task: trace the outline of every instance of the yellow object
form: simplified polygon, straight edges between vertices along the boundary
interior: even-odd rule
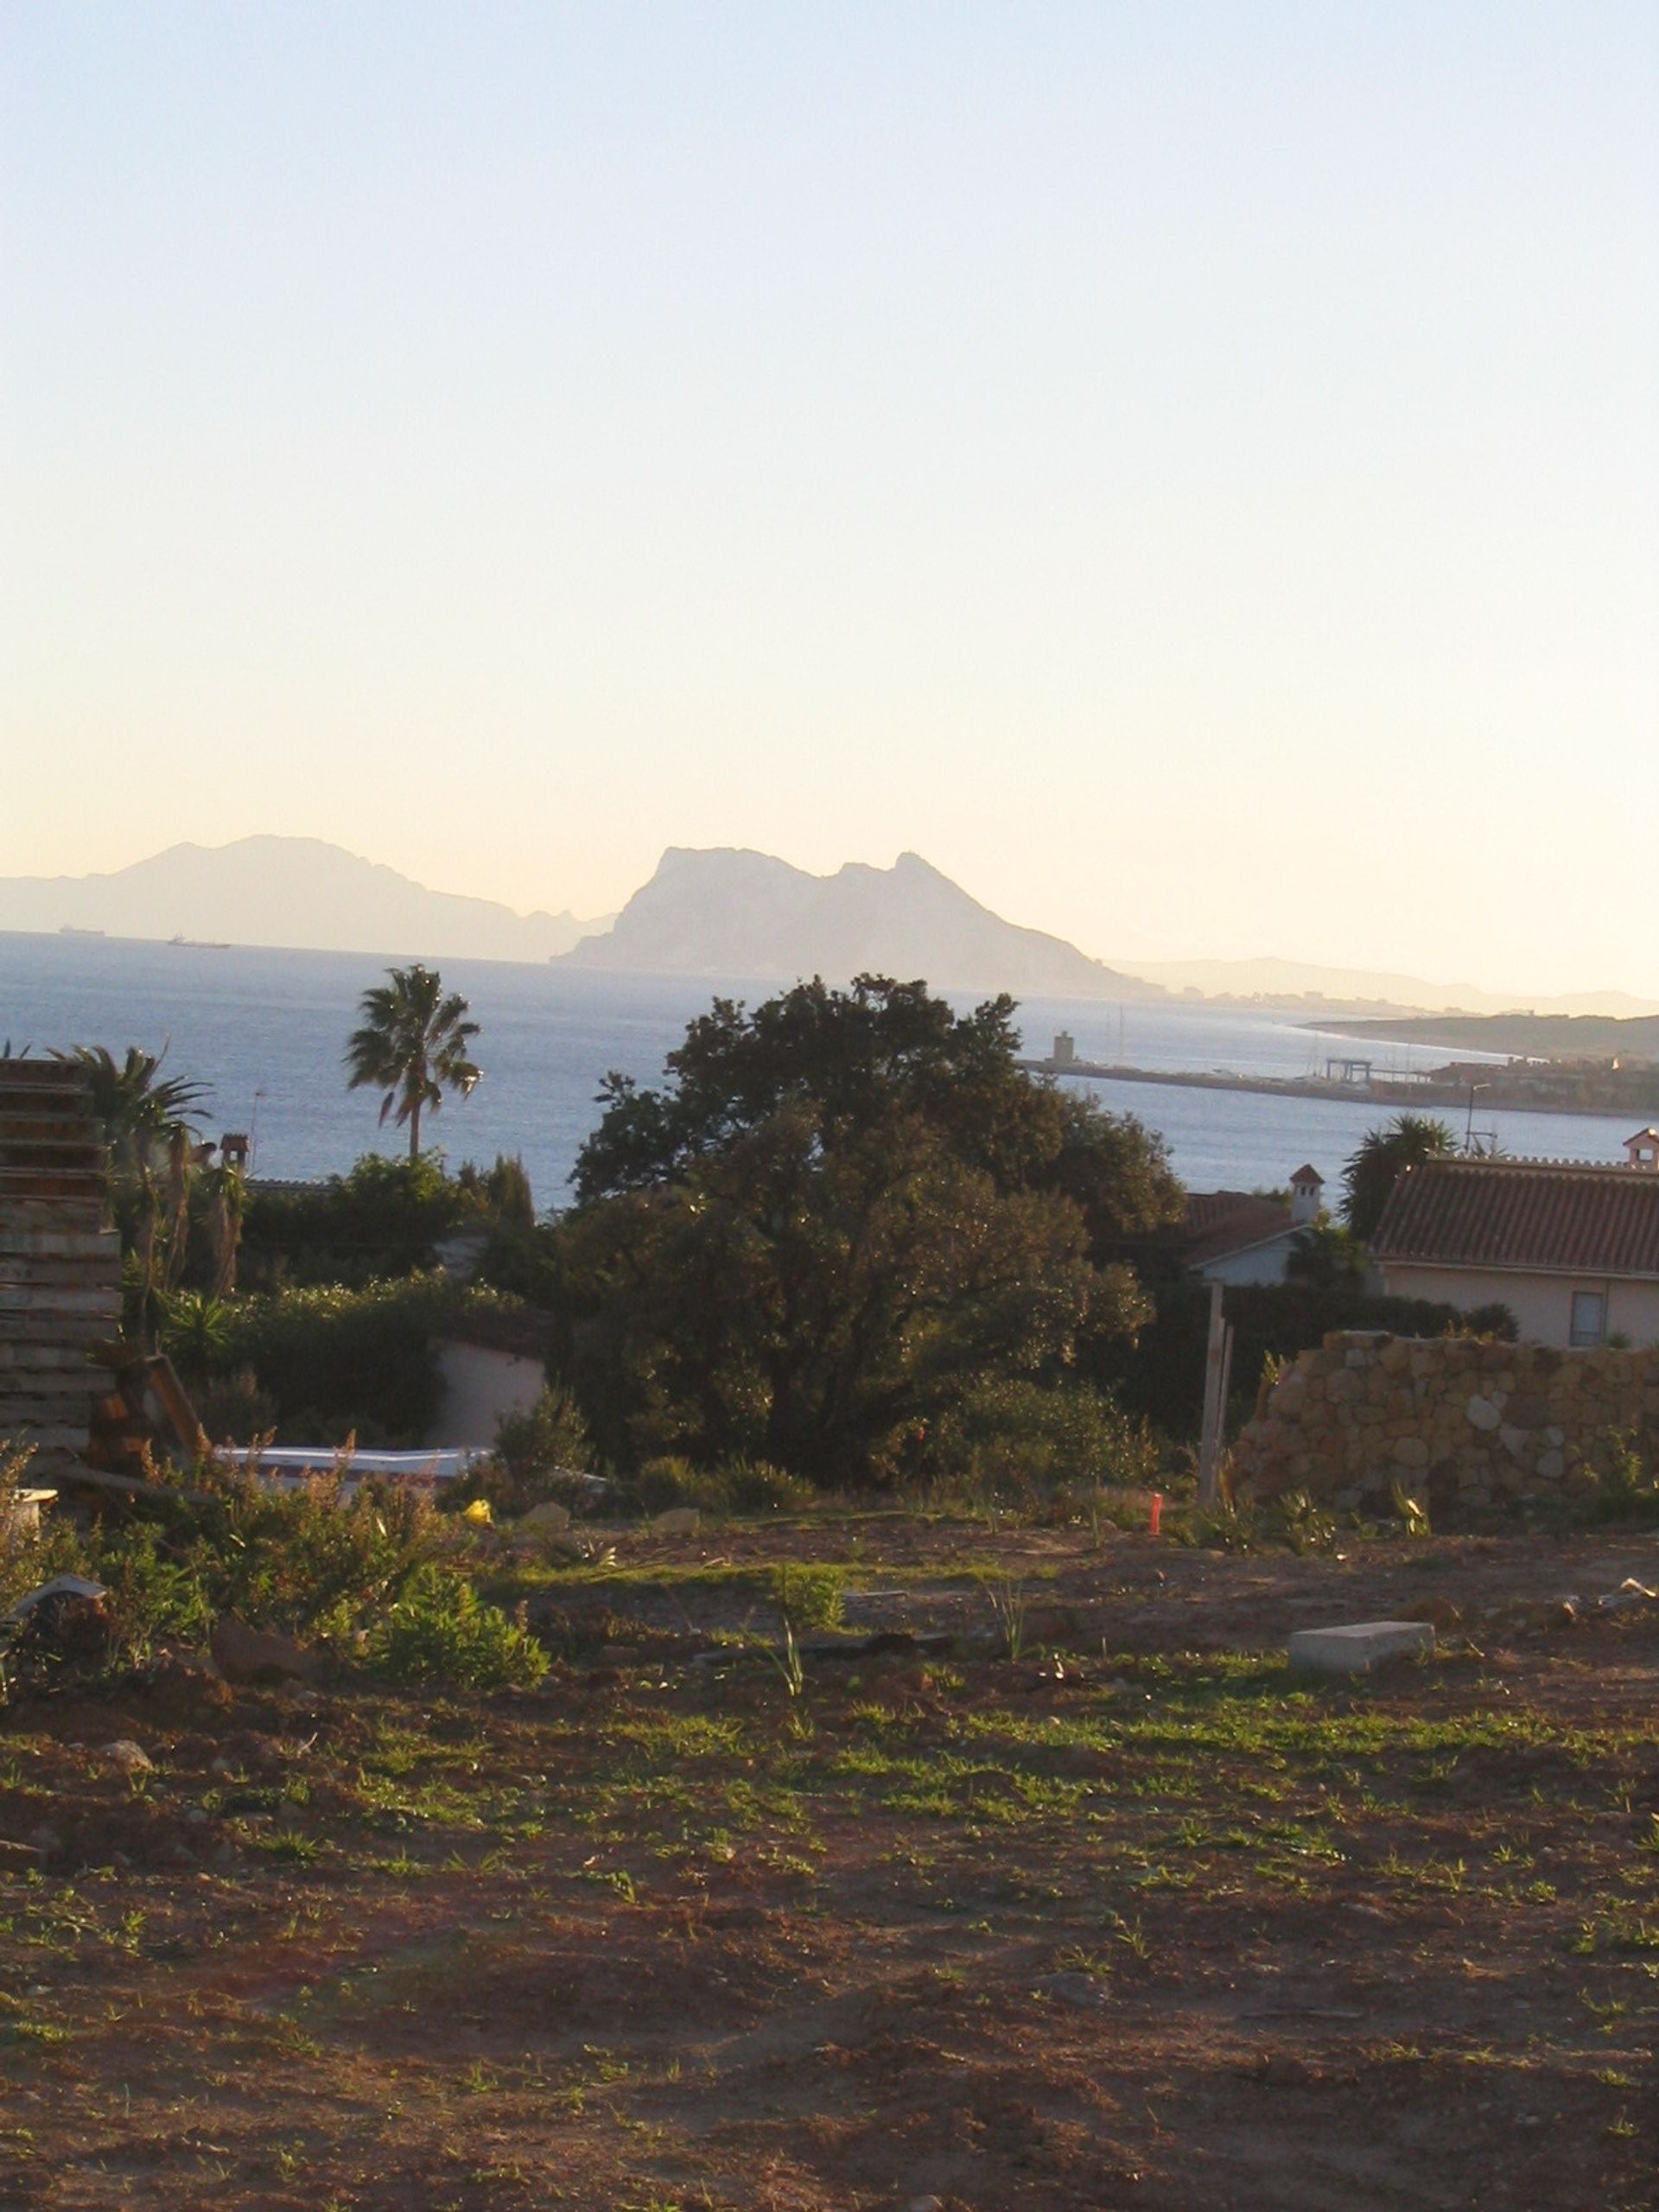
[[[493,1517],[491,1507],[487,1500],[481,1498],[471,1502],[464,1510],[462,1517],[467,1521],[477,1525],[488,1525],[492,1523]]]

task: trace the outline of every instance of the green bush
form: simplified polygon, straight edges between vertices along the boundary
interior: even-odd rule
[[[286,1284],[345,1284],[360,1287],[374,1281],[430,1268],[437,1243],[457,1228],[477,1201],[446,1177],[440,1164],[428,1157],[411,1160],[370,1154],[359,1160],[348,1175],[308,1189],[249,1192],[243,1218],[240,1257],[244,1281],[264,1289]]]
[[[810,1481],[760,1459],[738,1459],[711,1468],[699,1468],[683,1457],[670,1455],[646,1460],[634,1480],[633,1488],[642,1509],[649,1515],[683,1506],[721,1516],[760,1516],[804,1510],[818,1495]]]
[[[323,1285],[275,1292],[238,1302],[228,1309],[220,1365],[224,1373],[247,1368],[274,1405],[284,1437],[303,1444],[340,1445],[353,1434],[362,1446],[414,1446],[427,1433],[441,1409],[443,1386],[431,1339],[444,1321],[479,1308],[498,1309],[512,1305],[493,1292],[458,1285],[440,1275],[416,1275],[402,1281],[375,1282],[358,1287]]]
[[[531,1408],[504,1415],[499,1423],[491,1459],[464,1486],[467,1496],[484,1496],[498,1512],[521,1513],[542,1500],[569,1491],[569,1473],[590,1471],[594,1455],[591,1440],[575,1402],[562,1387],[545,1385]]]
[[[469,1582],[429,1566],[420,1570],[370,1631],[366,1657],[370,1670],[386,1681],[402,1684],[444,1684],[480,1690],[511,1686],[531,1687],[543,1678],[550,1662],[546,1653],[519,1621],[481,1601]]]
[[[959,1405],[938,1422],[925,1441],[925,1466],[936,1478],[990,1491],[1142,1485],[1155,1482],[1159,1468],[1157,1450],[1143,1422],[1132,1421],[1104,1393],[1076,1380],[1048,1384],[1025,1378],[991,1378],[971,1385]]]
[[[716,1471],[699,1469],[683,1457],[665,1454],[648,1460],[640,1468],[632,1486],[640,1507],[648,1515],[686,1506],[716,1514],[727,1510],[728,1495],[724,1481]]]
[[[763,1460],[740,1459],[718,1470],[715,1478],[724,1493],[728,1511],[745,1517],[803,1511],[810,1506],[817,1494],[810,1481]]]
[[[843,1584],[842,1573],[836,1568],[785,1563],[776,1569],[775,1586],[778,1605],[786,1626],[792,1630],[839,1628],[843,1618]]]

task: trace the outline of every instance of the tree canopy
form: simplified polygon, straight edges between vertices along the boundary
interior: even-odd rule
[[[602,1120],[581,1154],[563,1243],[575,1316],[566,1363],[596,1434],[625,1463],[657,1451],[706,1459],[750,1453],[824,1482],[877,1478],[925,1453],[930,1422],[988,1376],[1063,1374],[1084,1332],[1132,1333],[1147,1308],[1117,1245],[1176,1215],[1181,1198],[1159,1138],[1019,1069],[1011,1001],[999,997],[963,1017],[920,984],[864,976],[846,992],[805,982],[753,1010],[723,999],[690,1026],[661,1090],[607,1077]]]

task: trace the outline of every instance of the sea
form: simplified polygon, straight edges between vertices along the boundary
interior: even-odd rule
[[[386,960],[359,954],[153,942],[92,936],[0,933],[0,1048],[25,1052],[92,1043],[121,1054],[130,1043],[163,1055],[165,1072],[203,1084],[206,1132],[243,1131],[253,1137],[252,1173],[262,1179],[311,1179],[346,1171],[362,1153],[402,1149],[400,1132],[378,1127],[376,1094],[347,1090],[342,1060],[362,991],[382,980]],[[662,1079],[665,1056],[716,995],[754,1003],[775,986],[681,976],[614,976],[518,963],[442,960],[444,982],[465,995],[481,1029],[474,1051],[485,1077],[469,1099],[450,1099],[423,1132],[452,1166],[505,1154],[523,1159],[540,1210],[562,1208],[579,1147],[598,1120],[597,1090],[610,1070],[648,1084]],[[1077,1077],[1065,1079],[1162,1134],[1179,1178],[1192,1190],[1277,1188],[1306,1160],[1333,1186],[1363,1135],[1396,1110],[1372,1103]],[[1028,1056],[1046,1056],[1058,1032],[1071,1033],[1079,1058],[1161,1071],[1209,1071],[1294,1077],[1322,1072],[1326,1058],[1369,1052],[1381,1071],[1434,1065],[1445,1052],[1414,1046],[1360,1046],[1278,1014],[1166,1002],[1038,1000],[1023,1002],[1017,1015]],[[1487,1110],[1477,1093],[1461,1127],[1518,1156],[1618,1161],[1627,1130],[1611,1117]],[[948,994],[964,1010],[972,996]]]

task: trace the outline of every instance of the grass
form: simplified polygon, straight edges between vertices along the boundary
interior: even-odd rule
[[[895,2107],[979,2148],[985,2183],[966,2203],[1168,2202],[1191,2153],[1250,2212],[1265,2202],[1227,2150],[1246,2094],[1258,2129],[1284,2128],[1306,2102],[1247,2091],[1218,2025],[1263,1993],[1365,2014],[1364,2028],[1314,2027],[1311,2062],[1356,2069],[1343,2126],[1386,2149],[1388,2098],[1365,2095],[1366,2069],[1408,2066],[1561,2114],[1599,2203],[1638,2202],[1659,1982],[1659,1757],[1641,1698],[1605,1699],[1574,1643],[1499,1676],[1458,1654],[1398,1683],[1313,1688],[1269,1654],[1136,1642],[1134,1604],[1110,1598],[1064,1670],[986,1627],[997,1576],[1019,1595],[1061,1574],[1068,1541],[1097,1589],[1123,1571],[1081,1530],[992,1558],[951,1527],[905,1548],[890,1522],[866,1532],[894,1567],[826,1560],[827,1578],[780,1585],[775,1560],[730,1560],[674,1581],[674,1601],[721,1623],[748,1605],[766,1632],[859,1586],[945,1596],[981,1641],[944,1665],[907,1652],[801,1666],[792,1685],[764,1667],[557,1668],[535,1692],[249,1695],[209,1732],[142,1697],[93,1727],[23,1716],[0,1747],[0,1833],[79,1819],[97,1839],[86,1872],[25,1872],[0,1889],[0,2049],[44,2101],[0,2105],[34,2133],[0,2152],[44,2166],[68,2153],[51,2096],[73,2067],[75,2119],[100,2144],[177,2138],[168,2177],[180,2205],[417,2202],[502,2212],[525,2202],[747,2202],[763,2172],[778,2202],[859,2202],[860,2174],[905,2177],[925,2155],[880,2133]],[[234,1859],[178,1871],[139,1852],[194,1806]],[[157,1775],[140,1802],[64,1741],[153,1742]],[[200,2178],[174,2111],[213,2075],[220,2087]],[[1103,2014],[1027,1993],[1052,1973],[1091,1976],[1111,1998]],[[1276,2135],[1274,2171],[1306,2175],[1299,2139]],[[1105,2036],[1122,2005],[1141,2024],[1127,2042]],[[1240,2027],[1249,2053],[1291,2029]],[[1232,1572],[1230,1560],[1186,1553],[1197,1573]],[[1185,2082],[1176,2132],[1166,2083]]]

